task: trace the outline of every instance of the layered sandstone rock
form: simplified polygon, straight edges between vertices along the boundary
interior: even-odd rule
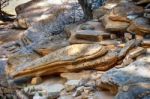
[[[38,59],[34,61],[14,68],[9,71],[10,75],[14,76],[15,78],[22,77],[31,76],[35,76],[39,75],[39,76],[51,74],[63,72],[76,71],[84,69],[91,69],[106,70],[110,68],[116,63],[117,59],[117,54],[112,52],[106,54],[107,50],[106,51],[105,47],[101,46],[98,44],[76,44],[78,45],[73,45],[63,48],[52,53],[42,58]]]

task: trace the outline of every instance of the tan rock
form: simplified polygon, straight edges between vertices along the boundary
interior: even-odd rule
[[[150,40],[148,39],[144,39],[142,43],[142,45],[143,47],[150,48]]]
[[[129,30],[127,31],[132,33],[133,32],[137,34],[137,35],[141,35],[148,34],[150,33],[150,27],[149,23],[150,23],[149,19],[141,17],[140,18],[136,18],[136,19],[132,21],[132,23],[128,28],[127,30]]]
[[[32,85],[36,85],[41,83],[42,82],[42,78],[40,77],[34,77],[36,78],[32,78],[31,83]]]
[[[106,39],[110,38],[110,34],[108,33],[104,33],[101,31],[85,30],[81,30],[76,32],[76,37],[77,39],[81,39],[91,41],[98,42],[103,40]]]
[[[61,49],[49,54],[49,55],[43,57],[27,64],[22,65],[12,69],[12,72],[9,74],[12,75],[15,77],[34,76],[46,75],[63,72],[67,72],[72,71],[81,70],[85,68],[91,68],[100,67],[97,69],[102,70],[106,70],[112,67],[112,65],[116,62],[117,58],[116,54],[111,54],[109,53],[108,55],[104,56],[107,52],[108,51],[104,48],[106,47],[101,46],[98,44],[75,44],[77,45],[72,45]],[[113,62],[109,63],[109,61],[112,61],[113,59]],[[93,60],[91,60],[95,58],[97,59]]]
[[[117,32],[118,31],[126,31],[127,27],[128,29],[129,23],[128,22],[114,21],[112,21],[109,17],[109,15],[105,15],[102,20],[104,26],[106,30],[111,31]]]

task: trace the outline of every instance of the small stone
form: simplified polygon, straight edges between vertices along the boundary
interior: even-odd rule
[[[84,86],[80,86],[82,87],[78,87],[75,92],[74,92],[72,96],[76,97],[80,95],[81,95],[81,94],[84,90]]]
[[[112,40],[113,40],[117,38],[117,35],[115,34],[111,34],[110,37]]]
[[[65,87],[66,91],[71,91],[75,89],[79,84],[80,80],[70,80],[65,83]]]
[[[64,88],[65,87],[61,84],[55,84],[48,87],[48,97],[49,99],[53,99],[57,98],[60,94],[60,93]]]
[[[34,85],[40,84],[42,82],[42,78],[40,77],[34,77],[36,78],[32,78],[31,84]]]

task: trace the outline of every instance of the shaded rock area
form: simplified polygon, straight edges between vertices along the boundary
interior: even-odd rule
[[[93,0],[92,4],[93,19],[89,20],[84,20],[84,15],[82,9],[76,0],[31,0],[16,7],[16,12],[17,16],[14,22],[1,22],[0,25],[0,97],[4,98],[9,96],[15,99],[149,99],[150,91],[150,80],[149,76],[150,68],[150,22],[149,11],[150,0]],[[8,92],[3,92],[8,90]]]

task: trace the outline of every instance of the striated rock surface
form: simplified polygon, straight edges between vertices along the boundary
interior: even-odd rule
[[[77,45],[72,45],[61,49],[49,54],[49,55],[46,56],[38,59],[34,61],[17,67],[12,69],[13,70],[9,73],[15,77],[32,76],[40,75],[38,76],[44,75],[57,73],[62,72],[66,72],[78,70],[86,68],[92,68],[99,67],[99,69],[105,70],[112,66],[114,64],[112,61],[111,65],[108,61],[116,60],[117,58],[117,56],[116,55],[112,53],[113,54],[108,53],[108,55],[104,56],[107,52],[108,51],[104,48],[106,47],[101,46],[98,44],[75,44]],[[95,59],[96,57],[96,60],[92,60]],[[100,57],[103,56],[102,58]]]

